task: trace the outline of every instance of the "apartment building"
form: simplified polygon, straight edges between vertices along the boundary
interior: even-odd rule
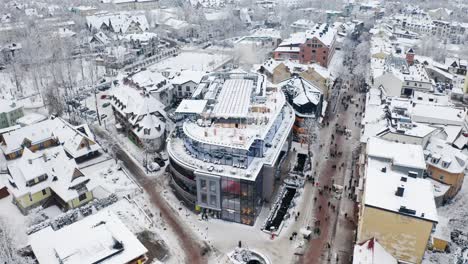
[[[433,229],[438,221],[436,206],[434,200],[433,186],[431,182],[419,176],[414,167],[409,165],[416,163],[425,166],[422,148],[421,146],[406,144],[400,144],[371,137],[367,145],[367,156],[364,175],[364,190],[360,206],[357,239],[358,244],[373,238],[377,239],[386,251],[400,261],[407,263],[421,263]],[[390,153],[399,153],[398,157],[387,153],[388,148],[394,149]]]
[[[174,134],[168,138],[167,143],[173,187],[177,196],[188,205],[205,214],[226,220],[253,226],[264,201],[271,198],[274,180],[281,166],[281,162],[289,149],[290,134],[295,118],[294,110],[287,103],[285,96],[279,88],[268,85],[265,76],[259,74],[230,72],[226,73],[213,73],[205,76],[190,100],[183,100],[176,111],[176,128]]]
[[[278,60],[292,60],[297,61],[303,64],[317,63],[324,67],[328,66],[334,54],[336,47],[336,40],[337,34],[335,29],[330,24],[317,24],[307,31],[303,32],[294,33],[287,39],[282,42],[274,52],[274,58]]]

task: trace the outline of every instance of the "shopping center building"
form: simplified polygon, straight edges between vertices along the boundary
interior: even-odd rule
[[[288,104],[282,91],[268,83],[264,75],[252,73],[224,72],[208,74],[204,77],[190,99],[183,100],[176,110],[176,129],[167,141],[167,148],[170,160],[170,169],[172,177],[172,185],[176,194],[186,205],[213,217],[249,225],[253,225],[260,212],[263,201],[270,200],[274,187],[275,178],[279,176],[281,166],[290,148],[291,132],[295,117],[293,108]]]

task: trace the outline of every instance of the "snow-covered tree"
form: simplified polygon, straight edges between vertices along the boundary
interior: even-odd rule
[[[35,263],[32,259],[22,256],[18,251],[16,243],[13,239],[16,231],[11,228],[7,223],[5,219],[0,218],[0,263],[19,263],[24,264]]]

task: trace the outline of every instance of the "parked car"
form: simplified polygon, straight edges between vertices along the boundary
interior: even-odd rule
[[[155,157],[154,159],[154,163],[155,162],[161,167],[162,167],[166,164],[165,163],[161,158],[157,157]]]
[[[100,120],[107,118],[107,115],[106,114],[102,114],[100,118],[102,119]]]
[[[150,162],[147,166],[148,171],[153,172],[158,171],[160,170],[160,166],[156,163],[154,162]]]
[[[79,111],[83,113],[88,111],[89,109],[89,108],[85,106],[82,106],[78,108]]]
[[[109,104],[111,103],[107,102],[103,104],[102,107],[105,108],[111,105]]]

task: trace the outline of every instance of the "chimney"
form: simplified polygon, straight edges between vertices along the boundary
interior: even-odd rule
[[[413,65],[414,63],[414,58],[415,54],[413,49],[411,47],[406,53],[406,60],[408,65]]]
[[[381,172],[386,173],[386,167],[383,167],[381,170]]]
[[[32,164],[32,159],[28,159],[28,163],[31,164]]]
[[[396,192],[395,195],[401,197],[403,197],[404,191],[404,187],[398,187]]]
[[[47,163],[47,157],[46,153],[43,153],[42,157],[45,163],[46,161]]]

